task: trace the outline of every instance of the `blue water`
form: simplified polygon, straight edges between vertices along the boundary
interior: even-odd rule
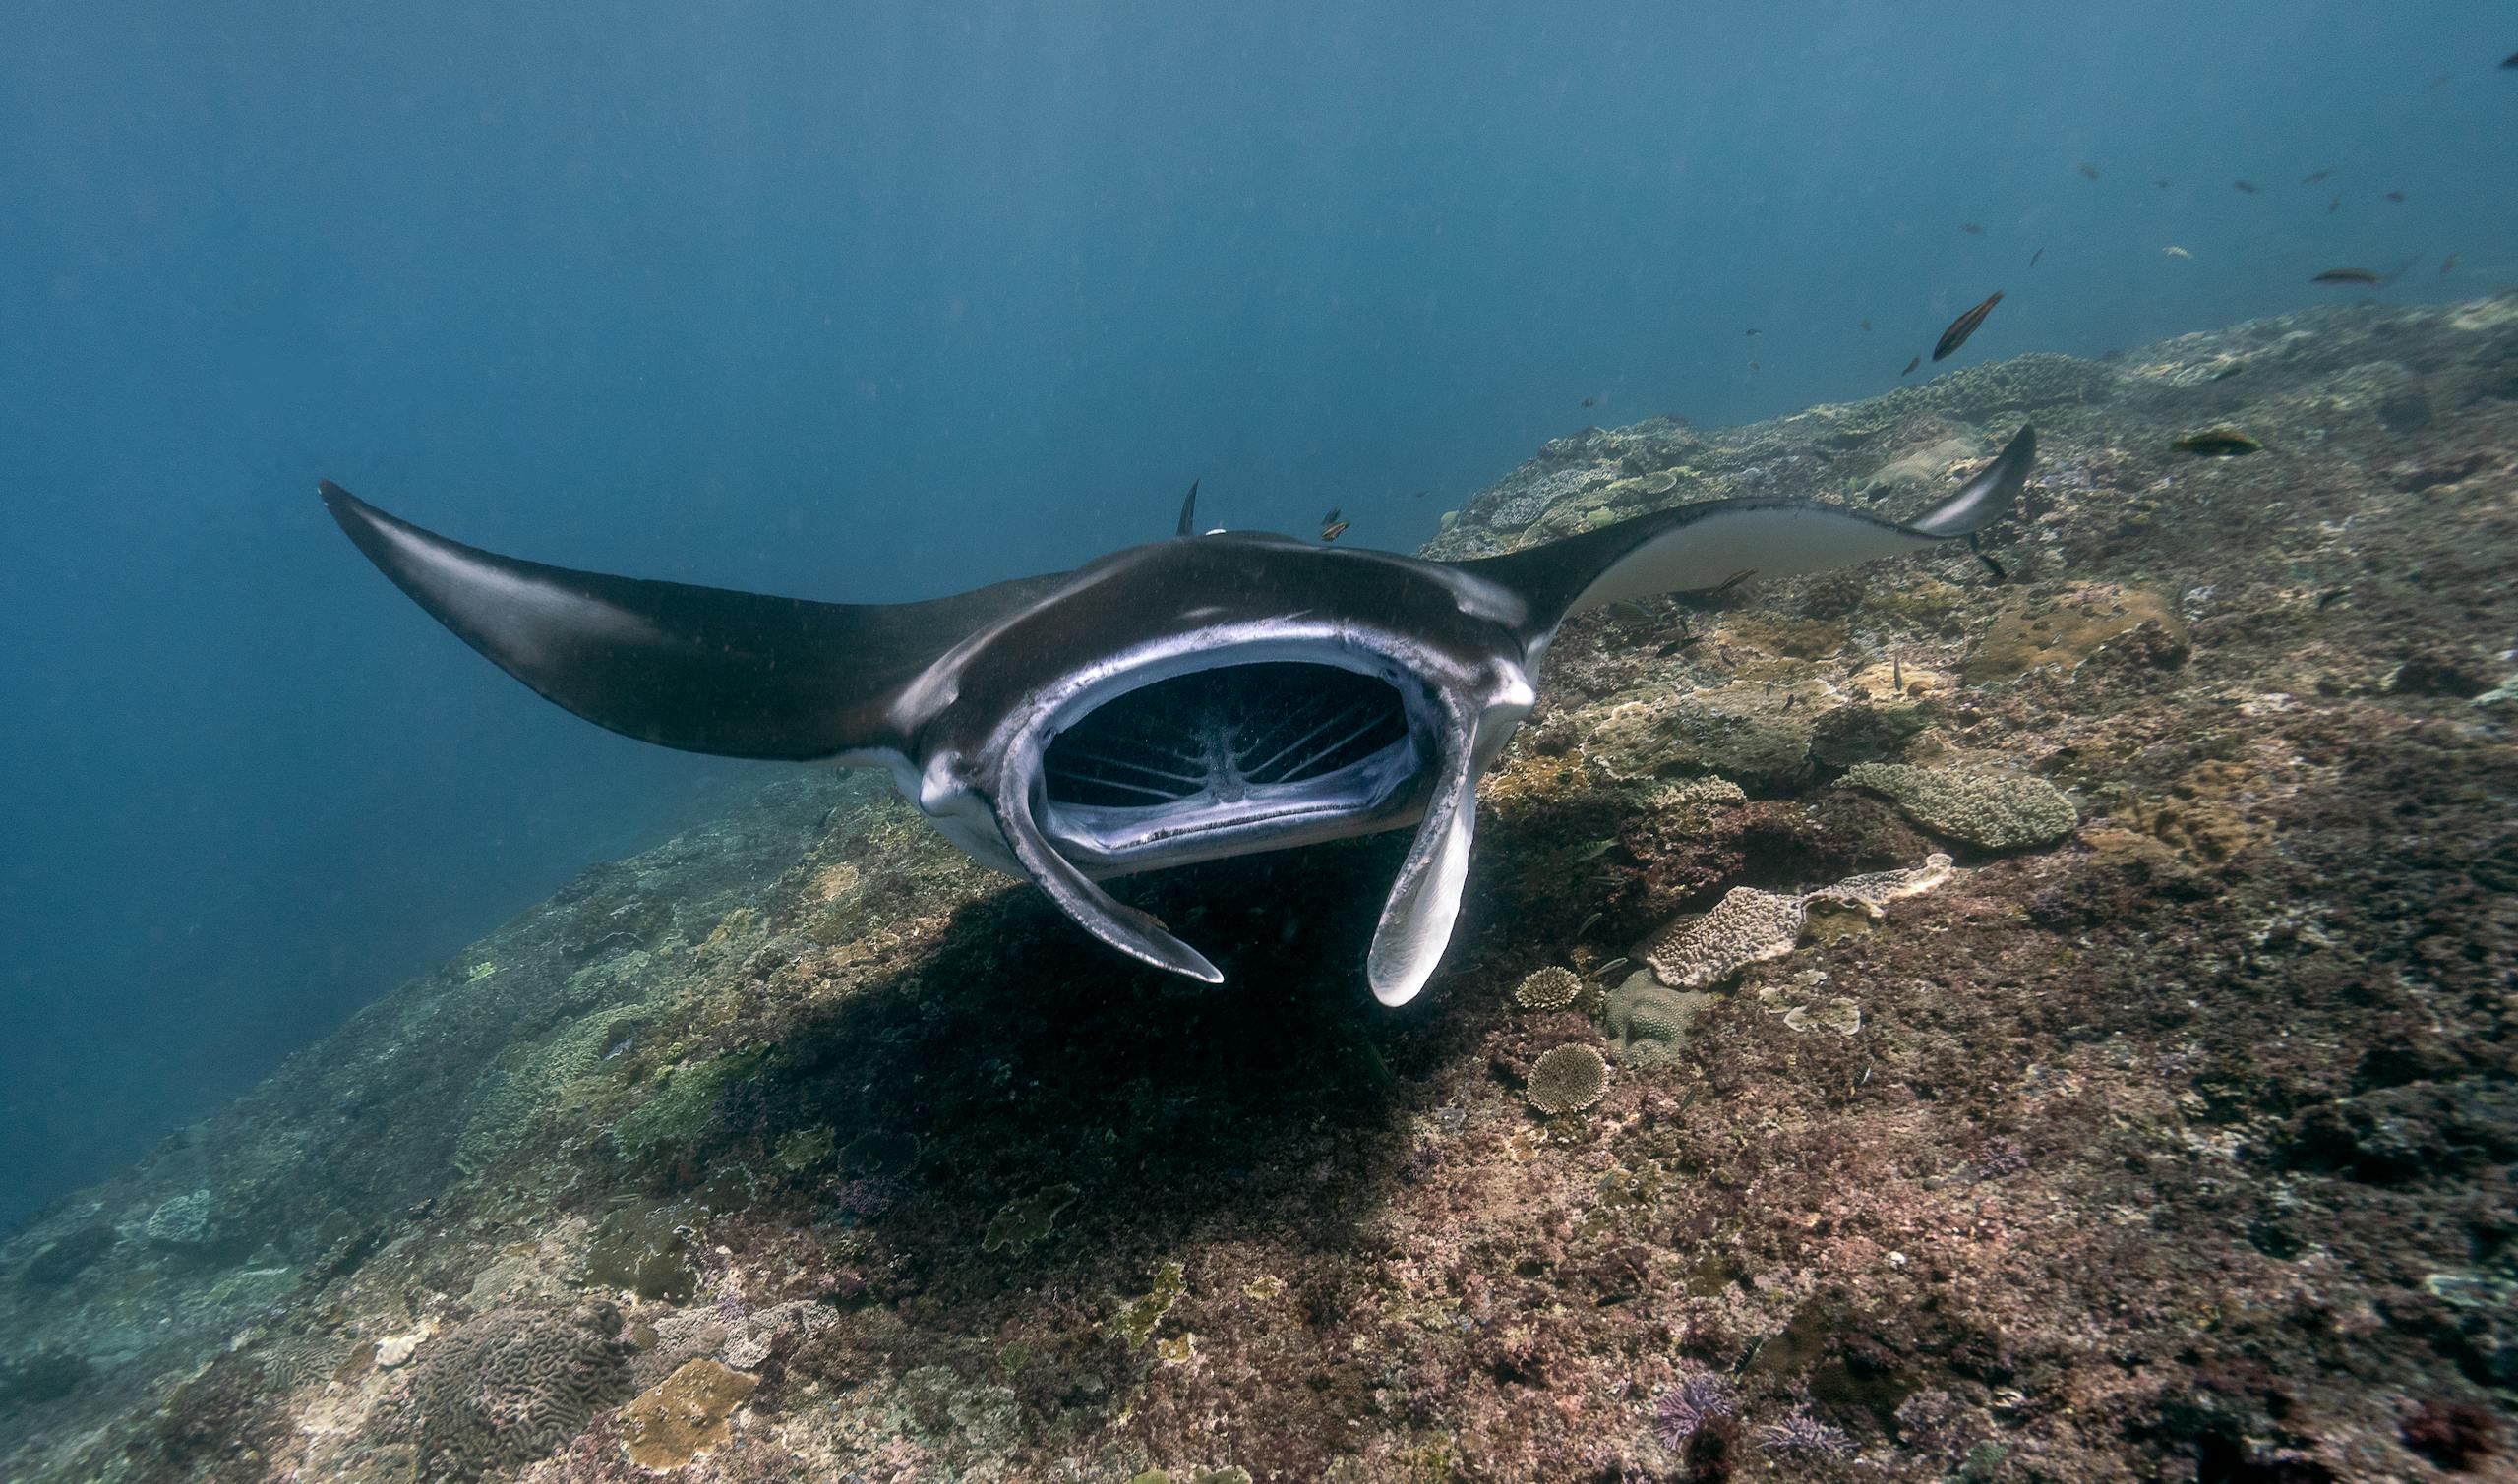
[[[2391,299],[2475,295],[2518,282],[2518,77],[2494,66],[2518,41],[2503,6],[1666,6],[1338,5],[85,6],[30,0],[0,10],[0,470],[8,490],[0,596],[0,1223],[215,1105],[353,1010],[600,858],[632,849],[770,771],[648,749],[565,718],[466,652],[355,558],[314,501],[319,474],[463,540],[572,564],[830,598],[904,599],[1063,565],[1168,530],[1181,489],[1203,477],[1213,520],[1300,531],[1341,505],[1356,543],[1412,548],[1448,509],[1557,433],[1671,411],[1713,425],[1884,391],[1953,314],[1998,288],[2008,295],[1963,361],[2042,349],[2093,354],[2317,301],[2316,270],[2416,263]]]

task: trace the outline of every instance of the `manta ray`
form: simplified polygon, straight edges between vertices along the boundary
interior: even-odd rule
[[[1535,703],[1534,675],[1567,617],[1610,602],[1810,572],[1939,546],[1978,531],[2007,512],[2034,458],[2034,430],[2023,426],[1992,463],[1915,520],[1899,524],[1829,503],[1757,497],[1687,504],[1502,555],[1449,562],[1247,532],[1196,531],[1193,485],[1172,539],[1122,549],[1073,570],[898,605],[828,603],[567,569],[479,551],[387,514],[327,480],[321,497],[349,539],[419,606],[473,648],[547,699],[604,728],[664,746],[719,755],[881,766],[933,827],[981,862],[1031,880],[1085,931],[1143,963],[1215,983],[1223,973],[1152,916],[1114,900],[1098,882],[1133,872],[1415,826],[1366,957],[1374,995],[1394,1007],[1417,995],[1447,949],[1469,871],[1477,783]]]

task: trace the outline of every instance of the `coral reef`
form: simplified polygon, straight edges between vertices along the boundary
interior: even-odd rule
[[[1479,847],[1443,977],[1402,1011],[1375,1005],[1356,975],[1404,838],[1356,841],[1128,879],[1131,905],[1196,928],[1231,978],[1211,991],[1116,961],[1024,888],[971,867],[869,776],[796,775],[725,818],[581,879],[353,1019],[236,1104],[0,1241],[0,1477],[32,1481],[481,1478],[562,1484],[833,1478],[999,1484],[1310,1478],[1344,1484],[1771,1477],[1890,1481],[2406,1480],[2505,1475],[2518,1366],[2518,1108],[2513,563],[2518,551],[2518,296],[2432,308],[2336,307],[2182,337],[2107,364],[2028,357],[1742,429],[1661,420],[1569,436],[1467,504],[1432,549],[1465,556],[1711,495],[1816,496],[1909,514],[2035,412],[2042,455],[2017,514],[1969,552],[1599,609],[1559,635],[1536,712],[1481,787]],[[1583,1115],[1532,1113],[1541,1069],[1581,1063]],[[2179,434],[2227,424],[2267,445],[2250,458],[2180,454]]]

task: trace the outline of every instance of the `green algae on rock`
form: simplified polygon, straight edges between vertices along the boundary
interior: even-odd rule
[[[2049,846],[2068,836],[2079,823],[2077,809],[2064,794],[2039,778],[1955,768],[1930,769],[1903,764],[1864,763],[1849,769],[1838,785],[1865,789],[1885,797],[1925,830],[1995,852]]]
[[[1074,1201],[1080,1193],[1076,1186],[1064,1182],[1042,1188],[1034,1194],[1008,1202],[989,1222],[982,1243],[983,1250],[1019,1256],[1049,1235],[1056,1216]]]
[[[1176,1261],[1166,1261],[1161,1266],[1148,1292],[1126,1303],[1109,1322],[1109,1334],[1130,1349],[1143,1347],[1151,1338],[1156,1328],[1184,1291],[1183,1265]]]

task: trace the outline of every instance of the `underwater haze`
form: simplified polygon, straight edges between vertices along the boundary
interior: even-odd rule
[[[2477,296],[2518,282],[2517,34],[2497,5],[1592,5],[82,6],[38,0],[0,11],[0,465],[10,492],[0,585],[0,1224],[19,1219],[237,1094],[350,1014],[580,872],[711,816],[774,769],[651,749],[577,723],[476,660],[349,552],[314,497],[320,476],[459,540],[569,565],[834,600],[907,600],[1051,569],[1166,533],[1192,479],[1212,522],[1312,535],[1335,506],[1352,544],[1413,551],[1469,496],[1557,435],[1672,412],[1708,428],[1888,391],[1954,316],[1998,290],[2005,299],[1946,368],[2041,349],[2084,356],[2371,292],[2393,305]],[[2347,265],[2383,277],[2375,289],[2308,281]]]

